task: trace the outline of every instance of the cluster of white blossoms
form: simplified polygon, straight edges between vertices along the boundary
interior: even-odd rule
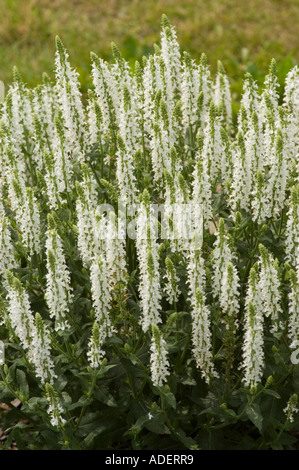
[[[169,374],[166,344],[157,325],[161,322],[161,297],[162,299],[161,278],[159,264],[159,249],[156,221],[150,205],[149,194],[146,189],[143,194],[142,201],[137,215],[136,228],[136,248],[139,261],[140,278],[139,289],[141,301],[142,316],[141,323],[144,333],[152,329],[151,348],[151,374],[154,385],[161,386]],[[167,292],[168,298],[172,298],[174,303],[178,293],[176,274],[172,271],[169,259],[167,273],[168,285]]]
[[[51,384],[47,383],[46,382],[45,387],[46,396],[48,403],[48,413],[50,417],[50,421],[53,427],[54,426],[55,427],[64,425],[66,421],[65,420],[62,416],[62,414],[64,410],[60,402],[58,394]]]
[[[10,224],[5,214],[0,214],[0,271],[3,277],[5,275],[7,270],[11,270],[17,267],[18,263],[16,259],[14,248],[11,237]]]
[[[245,336],[243,346],[243,355],[244,383],[248,386],[255,386],[260,382],[263,373],[264,361],[264,316],[262,300],[260,294],[258,272],[256,266],[253,266],[250,271],[248,287],[245,305]]]
[[[91,72],[93,87],[86,96],[81,94],[78,73],[71,67],[68,54],[60,39],[56,40],[55,77],[53,81],[45,74],[41,84],[29,90],[18,71],[14,68],[13,81],[0,110],[0,293],[6,308],[1,321],[18,338],[43,385],[48,382],[47,393],[52,424],[61,425],[60,405],[54,389],[55,371],[50,338],[73,334],[80,304],[89,319],[85,355],[91,368],[99,368],[106,354],[106,340],[122,331],[129,317],[130,304],[138,318],[141,334],[150,339],[150,375],[155,386],[163,386],[171,373],[171,358],[168,351],[166,321],[171,308],[180,318],[180,310],[190,312],[190,356],[207,382],[222,375],[217,362],[218,320],[226,339],[224,349],[232,362],[230,348],[237,347],[236,335],[242,335],[242,360],[243,382],[248,386],[260,384],[264,371],[264,333],[270,334],[278,341],[287,332],[291,350],[299,344],[299,69],[295,66],[287,75],[284,92],[280,93],[275,61],[271,65],[261,93],[252,75],[246,73],[239,112],[233,116],[229,81],[222,63],[213,79],[204,53],[198,63],[186,53],[181,53],[175,30],[163,15],[160,47],[149,57],[136,62],[134,72],[113,43],[113,63],[108,63],[91,52]],[[163,207],[169,237],[163,240],[159,233],[160,219],[153,214],[152,203]],[[36,297],[45,304],[39,315],[31,302]],[[135,230],[135,241],[131,241],[125,225],[128,221]],[[190,213],[192,230],[184,231]],[[288,289],[281,288],[283,270]],[[127,297],[134,297],[134,302],[126,304]]]
[[[46,242],[47,272],[46,277],[47,283],[46,288],[45,297],[49,310],[50,317],[55,319],[55,330],[62,330],[66,329],[70,326],[67,318],[70,304],[72,300],[72,292],[70,276],[63,251],[62,241],[55,227],[52,215],[48,215],[48,221],[49,227],[46,234]]]
[[[33,314],[29,301],[29,297],[20,280],[9,271],[6,272],[7,286],[7,297],[8,301],[6,318],[4,319],[9,327],[18,338],[25,351],[29,360],[33,365],[35,369],[36,376],[40,378],[42,385],[47,382],[52,383],[56,377],[54,370],[54,363],[51,354],[50,330],[45,323],[39,313]]]
[[[167,355],[167,346],[166,342],[162,336],[160,331],[156,324],[152,324],[152,338],[150,350],[151,350],[150,363],[151,361],[151,375],[154,386],[162,386],[170,372],[169,371],[169,363]]]

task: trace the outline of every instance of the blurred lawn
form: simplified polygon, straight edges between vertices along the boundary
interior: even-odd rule
[[[272,56],[278,60],[279,79],[282,83],[289,68],[299,61],[299,0],[148,0],[26,0],[0,0],[0,79],[7,84],[11,81],[13,65],[17,65],[25,80],[30,85],[34,85],[40,81],[42,72],[46,71],[53,77],[54,59],[54,44],[55,34],[59,35],[70,53],[71,63],[79,70],[84,91],[90,84],[90,73],[89,54],[91,50],[107,59],[111,58],[110,45],[111,41],[116,41],[126,59],[133,62],[152,51],[153,44],[159,41],[160,23],[162,13],[166,13],[177,31],[179,42],[182,48],[189,51],[194,58],[199,58],[202,52],[206,52],[213,73],[215,72],[218,58],[222,61],[230,77],[235,99],[240,94],[244,72],[249,70],[258,81],[262,82]]]

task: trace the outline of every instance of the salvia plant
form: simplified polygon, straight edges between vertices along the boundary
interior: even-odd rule
[[[250,74],[245,74],[243,92],[237,116],[233,115],[230,85],[223,64],[219,62],[217,75],[212,76],[204,53],[198,63],[180,49],[174,28],[163,15],[160,45],[155,45],[153,54],[136,63],[133,71],[114,43],[111,64],[91,52],[92,89],[82,97],[78,73],[70,64],[69,55],[60,38],[56,38],[55,81],[44,75],[40,85],[30,90],[15,67],[13,81],[0,108],[0,315],[1,363],[0,402],[5,405],[0,413],[2,449],[14,444],[20,449],[295,449],[299,428],[297,401],[299,386],[299,73],[297,65],[287,74],[284,90],[280,89],[274,59],[261,89]]]

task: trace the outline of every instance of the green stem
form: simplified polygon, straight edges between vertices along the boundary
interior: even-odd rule
[[[82,408],[77,422],[74,429],[74,433],[76,433],[80,424],[82,419],[83,419],[86,409],[88,405],[86,404],[84,404]],[[88,398],[92,396],[93,394],[96,383],[96,380],[97,376],[95,371],[93,371],[93,376],[91,384],[88,393],[87,391],[87,396]]]

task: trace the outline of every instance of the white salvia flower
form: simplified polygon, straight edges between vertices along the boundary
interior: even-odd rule
[[[249,74],[250,78],[246,80],[244,86],[247,83],[246,89],[248,94],[247,98],[241,105],[238,115],[238,135],[237,145],[243,150],[244,154],[240,153],[244,161],[239,161],[236,167],[235,175],[237,178],[237,184],[241,185],[240,177],[237,176],[244,173],[247,179],[246,183],[247,207],[249,203],[248,198],[248,194],[251,193],[256,197],[260,197],[260,194],[256,187],[257,181],[257,174],[264,171],[264,142],[265,138],[263,126],[260,118],[257,113],[256,106],[256,99],[254,95],[254,90],[253,85],[250,85],[252,78]],[[247,169],[242,173],[242,164],[247,165]],[[257,201],[253,204],[256,205]]]
[[[13,135],[13,130],[5,125],[3,121],[0,121],[0,168],[1,178],[3,178],[3,182],[9,183],[9,177],[14,173],[18,181],[25,186],[27,180],[26,167],[26,163],[22,152],[18,149],[16,141],[16,136]]]
[[[51,347],[50,332],[48,328],[42,319],[39,313],[36,313],[35,318],[35,323],[34,328],[32,334],[32,343],[31,343],[28,355],[30,360],[33,364],[35,368],[35,372],[37,377],[41,378],[41,383],[44,384],[47,382],[53,384],[55,378],[57,377],[54,372],[54,365],[53,361],[51,357]]]
[[[187,250],[189,250],[190,240],[192,240],[194,233],[194,229],[198,230],[202,227],[195,226],[193,219],[193,208],[190,202],[190,189],[185,179],[181,173],[176,174],[173,179],[165,170],[164,174],[166,182],[166,187],[164,211],[164,221],[167,222],[167,226],[168,235],[166,238],[170,239],[170,244],[171,250],[184,253]]]
[[[90,141],[88,145],[90,150],[94,144],[98,144],[102,154],[104,149],[105,139],[107,136],[107,129],[105,129],[103,121],[103,114],[97,99],[94,92],[89,89],[89,98],[87,107],[88,113],[88,122]]]
[[[8,193],[8,197],[10,201],[12,210],[17,214],[17,217],[22,218],[22,209],[24,201],[24,194],[26,191],[26,185],[25,166],[23,161],[22,164],[18,156],[14,154],[13,149],[9,148],[4,148],[7,156],[6,178]]]
[[[112,92],[111,85],[114,80],[108,64],[104,60],[99,58],[92,51],[91,55],[92,65],[92,75],[94,87],[98,105],[101,111],[102,117],[102,121],[103,135],[108,136],[112,131],[112,127],[115,121],[115,111],[114,102],[117,108],[119,105],[119,97],[115,100]]]
[[[110,72],[109,87],[118,123],[120,123],[121,115],[120,111],[121,107],[120,105],[124,87],[125,85],[130,92],[132,88],[132,77],[130,69],[128,62],[123,59],[120,52],[118,48],[113,41],[111,44],[112,54],[113,52],[114,63],[110,67]]]
[[[213,291],[215,296],[218,297],[221,295],[221,284],[224,273],[226,269],[227,264],[233,260],[233,254],[229,245],[229,236],[225,233],[225,229],[224,220],[219,218],[218,231],[214,234],[216,235],[216,239],[214,243],[214,247],[211,255],[213,270],[212,278],[213,282]]]
[[[178,301],[178,298],[181,292],[178,286],[179,281],[174,264],[173,263],[168,256],[165,260],[166,270],[165,278],[167,281],[165,288],[165,291],[167,295],[167,299],[170,304],[173,305]]]
[[[194,226],[198,229],[196,224],[197,220],[193,210],[194,206],[190,204],[190,190],[182,174],[173,172],[175,176],[173,178],[170,173],[165,170],[164,173],[165,182],[164,189],[164,196],[165,202],[163,208],[163,218],[162,222],[163,238],[170,240],[170,247],[173,252],[177,251],[182,252],[189,248],[189,240],[193,235]],[[174,148],[171,151],[172,158],[176,158],[177,155]],[[175,164],[174,162],[173,168],[175,168]],[[194,221],[194,216],[196,220]]]
[[[298,90],[299,80],[299,68],[297,64],[289,71],[285,80],[284,96],[283,101],[284,99],[284,105],[287,109],[293,113],[294,117],[299,118],[299,94]]]
[[[62,417],[62,413],[65,411],[62,406],[57,392],[53,387],[51,384],[47,383],[45,385],[45,394],[48,401],[48,412],[52,426],[57,427],[63,427],[66,422],[66,420]]]
[[[219,299],[221,308],[223,312],[228,315],[237,318],[238,313],[240,308],[239,301],[239,291],[238,293],[239,285],[239,279],[236,267],[230,262],[228,262],[221,281],[221,289]]]
[[[298,396],[297,394],[293,394],[290,398],[286,406],[283,411],[286,415],[286,418],[287,422],[292,423],[294,422],[294,414],[299,412],[299,409],[297,408],[298,400]]]
[[[240,133],[244,136],[245,139],[247,133],[249,129],[249,120],[251,116],[244,106],[245,105],[241,105],[239,110],[237,118],[238,122],[237,131],[237,136],[239,132]]]
[[[269,72],[265,79],[264,86],[264,90],[261,97],[259,111],[262,120],[266,120],[266,116],[269,109],[270,108],[272,114],[275,121],[278,117],[279,90],[279,84],[277,76],[277,65],[275,59],[272,59],[269,69]]]
[[[61,179],[57,175],[57,171],[54,157],[52,153],[45,151],[43,155],[43,158],[45,170],[44,180],[45,180],[47,192],[46,195],[48,199],[48,202],[50,209],[57,209],[62,202],[60,194],[65,190],[65,184],[62,176],[60,173]]]
[[[139,126],[138,113],[138,107],[139,103],[136,103],[132,94],[135,90],[130,91],[127,85],[124,85],[120,104],[119,127],[119,133],[126,147],[128,155],[134,155],[136,151],[142,144],[142,137],[141,130]]]
[[[290,347],[295,350],[299,344],[299,264],[298,262],[296,272],[292,269],[290,273],[291,288],[289,294],[289,302],[288,304],[289,310],[288,334],[290,341]]]
[[[195,304],[197,288],[198,289],[203,292],[205,287],[206,279],[205,265],[204,260],[202,256],[201,246],[197,246],[197,241],[195,236],[194,246],[191,245],[189,253],[187,253],[187,279],[189,294],[189,299],[194,308]]]
[[[221,310],[222,312],[221,321],[224,326],[224,330],[222,335],[224,362],[226,379],[229,380],[234,363],[236,344],[236,334],[238,327],[238,315],[240,307],[239,300],[239,280],[237,270],[233,264],[228,262],[221,283],[221,293],[219,299]]]
[[[245,305],[247,308],[250,301],[258,312],[264,319],[263,301],[260,288],[259,279],[258,266],[256,263],[251,269],[249,275],[249,279],[247,288],[247,292],[245,301]]]
[[[71,159],[71,154],[72,152],[70,144],[66,139],[65,130],[63,124],[60,119],[56,118],[55,121],[55,128],[53,140],[52,144],[54,161],[54,168],[57,188],[60,193],[65,191],[70,193],[71,185],[71,181],[73,173],[73,167]],[[60,198],[60,202],[63,203],[61,196]]]
[[[125,243],[126,239],[125,226],[125,222],[120,216],[118,218],[117,224],[113,213],[113,217],[107,221],[107,227],[105,240],[106,262],[110,271],[109,275],[111,288],[118,291],[119,287],[124,292],[128,276],[126,264],[126,248]]]
[[[161,306],[161,290],[159,273],[158,268],[158,263],[157,246],[152,249],[144,246],[144,251],[148,252],[146,260],[140,261],[141,278],[139,288],[141,299],[142,318],[141,322],[143,331],[147,331],[153,322],[157,324],[161,322],[160,314]],[[140,258],[145,256],[144,255],[139,248]]]
[[[287,141],[289,145],[290,149],[290,153],[294,159],[295,158],[299,143],[299,91],[298,93],[299,85],[299,69],[297,65],[291,69],[287,75],[285,82],[284,99],[284,106],[287,110],[288,130],[287,128],[288,137]]]
[[[0,178],[0,217],[4,217],[6,214],[4,206],[4,179]]]
[[[0,324],[1,326],[5,325],[8,329],[11,328],[11,324],[7,307],[7,302],[3,299],[1,295],[0,296]]]
[[[139,292],[140,292],[142,316],[141,322],[143,331],[146,332],[152,324],[157,324],[161,322],[160,314],[161,306],[161,288],[159,268],[159,258],[157,238],[157,229],[155,219],[150,204],[148,191],[144,190],[143,201],[140,205],[137,215],[136,232],[136,247],[139,264],[140,276]]]
[[[92,262],[90,270],[92,298],[95,312],[95,321],[88,347],[88,357],[92,367],[98,367],[101,361],[104,356],[103,345],[106,338],[112,336],[116,331],[112,324],[109,314],[111,309],[114,294],[117,295],[124,295],[126,287],[127,275],[125,253],[125,248],[124,227],[116,226],[113,218],[106,220],[102,220],[103,218],[99,217],[99,221],[102,228],[98,229],[104,234],[97,251]],[[118,224],[121,225],[122,221],[118,219]]]
[[[157,54],[153,54],[147,59],[144,67],[143,76],[144,100],[143,112],[144,112],[145,129],[148,133],[152,132],[153,123],[156,119],[156,109],[157,105],[156,100],[157,94],[161,99],[162,94],[163,84],[161,74],[161,65],[160,58]]]
[[[258,87],[257,83],[253,79],[252,75],[250,73],[246,73],[244,78],[243,91],[241,101],[241,107],[243,106],[246,112],[247,116],[251,116],[253,112],[257,112],[260,98],[258,92]],[[238,116],[238,124],[240,127],[240,113]]]
[[[208,163],[206,159],[206,156],[203,152],[203,143],[202,139],[198,139],[199,149],[193,172],[192,193],[192,204],[194,212],[194,223],[195,227],[201,227],[207,228],[209,227],[209,223],[213,216],[212,211],[212,195],[210,179],[208,171]]]
[[[181,81],[181,61],[180,48],[177,39],[175,29],[171,26],[167,17],[164,14],[162,18],[161,41],[161,57],[165,66],[163,78],[166,86],[166,92],[165,96],[167,100],[167,107],[170,114],[174,105],[174,100],[176,92],[180,89]]]
[[[222,63],[218,60],[218,72],[217,74],[213,92],[213,100],[216,106],[222,108],[224,117],[224,125],[229,129],[232,123],[232,115],[231,94],[230,87],[228,79],[224,68]]]
[[[227,192],[226,184],[231,182],[233,178],[233,159],[232,144],[230,138],[223,126],[222,128],[221,126],[220,131],[222,145],[221,168],[221,180],[223,184],[223,191]]]
[[[115,223],[115,214],[114,210],[110,205],[106,206],[98,206],[91,214],[92,231],[90,235],[91,244],[91,251],[89,252],[91,261],[95,259],[99,256],[107,257],[107,251],[109,243],[114,243],[108,240],[109,235],[113,236],[113,230],[111,231],[109,226],[110,222]],[[107,273],[114,269],[109,266]],[[107,215],[104,213],[107,209]],[[107,274],[108,278],[110,276]]]
[[[35,144],[31,158],[33,163],[37,167],[38,171],[43,173],[44,167],[44,161],[43,154],[47,151],[48,145],[47,141],[47,137],[42,127],[41,123],[36,115],[34,115],[34,134],[32,138]]]
[[[155,119],[150,129],[151,138],[150,142],[152,163],[156,181],[160,182],[163,171],[167,170],[174,178],[176,173],[182,171],[182,163],[176,154],[176,159],[173,159],[173,150],[181,132],[180,115],[180,102],[177,103],[172,111],[168,110],[167,105],[160,92],[158,92],[155,98]]]
[[[6,276],[8,283],[7,288],[9,321],[12,328],[15,332],[25,350],[29,349],[32,341],[32,336],[34,329],[34,318],[29,301],[29,297],[19,279],[13,276],[10,271],[6,271]]]
[[[232,159],[234,163],[233,174],[232,186],[232,190],[230,199],[232,210],[235,211],[241,209],[248,210],[250,206],[251,192],[252,188],[251,171],[251,165],[250,154],[246,152],[246,150],[243,133],[239,131],[237,138],[237,142],[233,149]]]
[[[271,318],[271,324],[272,322],[271,331],[273,333],[282,333],[283,329],[283,325],[280,319],[280,314],[282,313],[281,302],[281,295],[279,291],[280,285],[278,270],[279,272],[279,264],[277,258],[275,261],[272,255],[261,243],[259,246],[260,254],[260,258],[259,262],[260,266],[260,278],[259,285],[263,306],[264,315]]]
[[[5,278],[6,270],[12,271],[13,269],[18,267],[19,265],[15,257],[15,252],[11,237],[10,227],[9,220],[6,215],[0,213],[0,272]]]
[[[17,126],[12,125],[12,121],[16,119],[15,118],[13,111],[13,101],[12,94],[13,94],[12,90],[8,90],[8,93],[7,93],[4,101],[1,108],[1,128],[5,128],[8,132],[8,134],[12,134],[12,132],[15,137],[16,148],[19,143],[19,140],[22,139],[22,129],[19,122],[19,117],[18,115],[16,122],[19,128],[19,132],[16,132],[15,126],[16,127]]]
[[[29,187],[26,188],[25,196],[22,209],[22,214],[21,218],[18,217],[18,213],[16,213],[16,219],[18,224],[21,231],[21,235],[23,246],[28,249],[31,256],[35,253],[39,253],[41,249],[40,230],[40,212],[38,203],[36,198],[33,193],[33,189]]]
[[[11,208],[15,213],[18,220],[22,220],[22,209],[24,202],[24,194],[26,190],[25,182],[23,179],[19,179],[19,175],[17,171],[13,169],[7,173],[7,178],[8,186],[7,184],[8,193],[8,197],[10,201]]]
[[[93,322],[92,333],[88,345],[88,350],[87,355],[89,363],[92,368],[98,368],[100,365],[105,355],[103,348],[103,344],[106,338],[106,334],[103,328],[101,328],[97,322]]]
[[[56,51],[55,62],[56,68],[55,72],[56,76],[56,86],[55,84],[57,99],[59,103],[63,122],[66,129],[66,138],[69,144],[71,144],[73,150],[77,155],[79,159],[82,159],[81,152],[84,152],[85,148],[84,140],[86,133],[86,123],[85,114],[81,97],[80,88],[80,84],[78,78],[78,73],[71,68],[68,58],[68,54],[64,46],[59,37],[56,37]]]
[[[200,369],[203,377],[208,384],[212,377],[218,377],[218,375],[214,368],[212,350],[212,346],[210,326],[210,314],[208,306],[207,307],[205,297],[201,289],[197,287],[192,303],[192,308],[191,312],[192,318],[192,339],[193,349],[192,351],[197,365]]]
[[[153,169],[156,181],[158,182],[161,180],[164,170],[169,168],[171,165],[168,158],[167,158],[170,152],[170,143],[168,137],[167,131],[163,128],[160,122],[155,122],[152,128],[152,138],[150,142],[151,150],[151,156]]]
[[[98,220],[102,221],[102,217],[97,215],[96,211],[98,202],[97,200],[96,181],[85,164],[81,165],[83,178],[81,183],[76,182],[76,186],[78,197],[76,201],[77,228],[78,230],[78,248],[83,261],[84,266],[88,267],[92,259],[99,252],[99,242],[97,238],[98,227],[97,229]]]
[[[164,101],[161,101],[161,117],[163,120],[163,125],[165,129],[168,127],[169,140],[171,147],[175,146],[176,142],[182,138],[183,138],[183,129],[181,121],[181,103],[179,99],[175,104],[172,114],[170,116],[170,121],[166,117],[166,112],[163,117],[164,112],[162,106]]]
[[[205,126],[207,117],[209,112],[209,107],[212,96],[212,85],[211,76],[209,68],[207,64],[207,59],[206,55],[202,52],[199,65],[199,73],[200,89],[203,95],[203,101],[201,110],[197,110],[201,112],[201,129],[203,130]],[[199,95],[199,100],[197,104],[197,107],[201,106],[201,99]]]
[[[83,190],[79,192],[77,187],[79,195],[76,202],[77,228],[78,232],[77,246],[84,265],[86,268],[91,261],[94,251],[94,245],[93,226],[91,218],[93,215],[93,213],[89,212],[86,204],[84,198],[84,194]]]
[[[221,119],[217,114],[215,106],[211,100],[206,125],[204,130],[204,134],[203,153],[208,164],[208,171],[210,176],[211,182],[220,175],[222,164],[222,160],[225,155],[225,146],[222,140],[222,135],[221,130],[222,126]]]
[[[167,345],[160,331],[154,323],[151,327],[152,329],[152,337],[150,349],[151,351],[150,359],[151,367],[151,378],[154,386],[161,387],[166,382],[169,375],[169,362],[167,356]]]
[[[288,168],[288,160],[282,135],[282,132],[278,128],[275,144],[275,151],[274,153],[275,159],[273,163],[270,168],[270,177],[268,183],[268,194],[270,211],[270,215],[275,218],[279,216],[280,212],[283,208],[285,200],[286,189],[288,176],[289,175]]]
[[[6,98],[3,117],[5,125],[10,128],[11,132],[14,135],[16,147],[21,151],[26,139],[26,135],[34,130],[33,129],[32,113],[28,90],[23,81],[18,69],[14,66],[13,73],[13,83],[10,87]]]
[[[23,245],[28,251],[31,257],[35,253],[39,253],[41,249],[40,230],[40,212],[38,203],[31,187],[25,187],[25,183],[22,179],[18,180],[19,175],[18,175],[17,171],[13,171],[8,174],[8,196],[10,197],[11,207],[15,213],[15,217],[20,233],[20,235]]]
[[[136,129],[134,129],[134,134],[138,139],[138,143],[137,147],[142,148],[143,155],[145,160],[147,159],[145,151],[149,146],[149,142],[150,136],[147,128],[146,107],[146,94],[144,77],[146,66],[147,59],[143,57],[141,65],[139,61],[135,61],[135,67],[130,95],[131,95],[132,107],[134,114],[134,119],[136,122]],[[136,154],[136,149],[133,149],[133,154]],[[155,119],[150,119],[150,125],[154,120]]]
[[[263,128],[263,137],[262,158],[264,166],[271,166],[274,162],[275,147],[275,143],[276,129],[279,117],[275,118],[274,110],[271,107],[271,102],[267,94],[265,96],[265,115],[262,122]]]
[[[254,188],[252,194],[253,197],[251,203],[252,212],[253,216],[253,220],[261,223],[266,220],[269,216],[269,203],[267,191],[267,182],[266,182],[262,172],[258,170],[257,174]]]
[[[47,266],[45,299],[49,309],[51,318],[55,318],[55,330],[63,330],[69,327],[68,318],[69,306],[72,301],[73,296],[72,292],[70,275],[63,250],[62,241],[55,228],[55,224],[50,216],[48,217],[49,227],[46,236],[47,236],[46,243]]]
[[[84,266],[87,267],[89,266],[93,258],[98,252],[99,247],[96,238],[97,213],[94,209],[92,212],[89,211],[85,202],[80,194],[76,202],[77,223],[78,235],[78,247]]]
[[[117,140],[118,144],[117,159],[116,166],[117,164],[116,173],[117,179],[120,192],[120,197],[124,205],[135,205],[137,202],[137,193],[136,178],[134,172],[134,162],[133,155],[121,136],[119,135]]]
[[[257,179],[257,174],[259,171],[263,171],[264,167],[263,157],[262,153],[264,136],[262,130],[261,122],[256,112],[254,110],[250,115],[246,114],[246,121],[247,127],[244,139],[246,156],[245,160],[249,163],[250,161],[251,173],[251,188],[252,192],[254,192]]]
[[[48,144],[50,147],[54,134],[54,129],[55,127],[54,122],[54,118],[57,113],[58,104],[56,100],[55,89],[53,85],[50,80],[49,76],[45,72],[43,75],[43,85],[37,90],[39,104],[40,104],[39,112],[37,112],[37,117],[41,120],[43,125],[43,129],[46,135]]]
[[[284,163],[288,172],[293,171],[296,164],[296,160],[298,145],[298,140],[296,134],[297,127],[293,125],[293,120],[290,112],[284,107],[280,106],[278,110],[279,114],[279,119],[276,123],[277,128],[275,136],[277,140],[278,133],[281,133],[283,144],[284,157],[286,161]],[[298,174],[298,168],[296,168],[297,172]],[[297,181],[298,181],[298,176],[296,177]]]
[[[146,57],[142,57],[142,62],[136,61],[135,64],[134,74],[132,78],[131,90],[130,92],[131,98],[136,109],[141,127],[144,131],[144,113],[145,97],[144,76],[145,68],[147,60]]]
[[[243,357],[242,368],[244,371],[243,381],[247,387],[256,386],[260,383],[263,374],[264,366],[264,339],[263,326],[264,322],[263,313],[263,306],[260,291],[257,269],[253,266],[250,271],[248,289],[245,304],[245,320],[244,329],[243,352]]]
[[[32,158],[40,171],[44,171],[44,161],[43,154],[52,150],[52,142],[54,141],[55,119],[58,104],[56,100],[54,89],[47,74],[43,74],[43,84],[38,86],[32,90],[32,96],[31,100],[33,119],[33,131],[32,140],[34,141],[35,145],[33,149]]]
[[[110,277],[109,268],[107,265],[103,255],[101,255],[92,262],[90,270],[91,288],[93,308],[95,313],[95,320],[99,325],[101,332],[101,337],[104,338],[112,336],[115,331],[111,321],[110,314],[112,299],[112,293],[110,287]]]
[[[182,92],[181,96],[182,106],[182,119],[185,132],[188,127],[190,127],[191,132],[196,132],[197,128],[201,126],[201,114],[203,110],[203,101],[204,96],[202,93],[201,103],[199,101],[199,96],[201,91],[200,86],[200,67],[196,65],[194,60],[192,60],[189,54],[185,52],[183,58],[184,56],[182,75],[182,81],[181,86]],[[200,104],[202,109],[198,109]]]
[[[288,213],[288,217],[286,227],[286,238],[285,245],[286,261],[290,263],[294,269],[297,265],[297,261],[299,258],[299,185],[297,184],[291,188],[291,194]]]

